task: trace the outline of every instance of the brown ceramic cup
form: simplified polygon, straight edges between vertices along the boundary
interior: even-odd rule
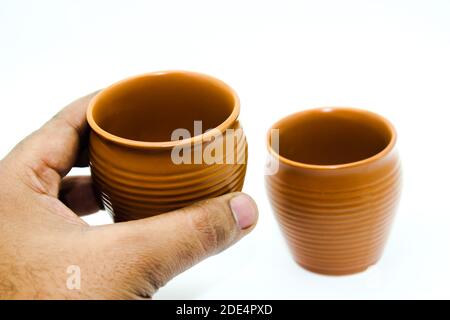
[[[396,148],[396,133],[392,125],[383,117],[367,111],[348,108],[324,108],[304,111],[289,116],[275,123],[269,132],[268,138],[269,164],[273,172],[266,174],[266,185],[271,204],[294,258],[298,264],[311,271],[322,274],[339,275],[351,274],[363,271],[378,261],[382,253],[389,231],[399,198],[400,188],[400,163]]]
[[[105,207],[111,214],[115,221],[127,221],[151,216],[183,207],[203,199],[214,197],[227,193],[241,190],[246,172],[247,152],[247,143],[238,120],[240,105],[236,93],[227,85],[221,81],[209,76],[192,72],[178,71],[170,71],[145,74],[121,81],[101,91],[90,103],[87,113],[87,120],[91,128],[89,150],[91,171],[94,182],[100,193]]]

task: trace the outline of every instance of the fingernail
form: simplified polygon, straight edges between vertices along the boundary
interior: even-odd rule
[[[241,229],[245,229],[251,226],[256,222],[257,216],[257,211],[256,207],[251,199],[246,195],[241,194],[235,197],[230,200],[230,207],[240,228]]]

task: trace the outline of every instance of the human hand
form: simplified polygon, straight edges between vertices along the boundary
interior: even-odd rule
[[[70,104],[42,127],[18,144],[0,163],[0,298],[39,299],[54,299],[67,298],[96,299],[149,298],[171,278],[205,258],[219,252],[233,244],[251,231],[256,223],[258,214],[256,204],[245,194],[235,193],[204,201],[189,207],[142,220],[99,226],[89,226],[79,217],[100,210],[100,205],[89,176],[66,177],[72,166],[88,166],[87,146],[88,130],[84,115],[92,94]],[[73,288],[67,286],[69,265],[78,267],[81,287]]]

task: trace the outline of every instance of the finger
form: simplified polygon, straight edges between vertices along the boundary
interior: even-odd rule
[[[61,178],[65,176],[78,160],[80,165],[85,165],[86,159],[83,159],[83,150],[86,150],[86,144],[88,131],[88,127],[86,121],[86,110],[89,102],[96,93],[95,92],[73,102],[63,109],[42,127],[19,143],[7,157],[6,161],[14,162],[14,166],[19,166],[18,171],[21,172],[26,182],[38,192],[50,194],[56,196],[58,193],[58,188]]]
[[[78,215],[82,216],[97,212],[102,208],[102,205],[96,189],[90,176],[70,176],[62,179],[59,192],[59,199],[68,207]]]
[[[255,225],[258,217],[258,210],[254,201],[248,196],[242,193],[232,193],[213,199],[207,200],[186,208],[150,218],[107,226],[103,231],[108,235],[100,237],[107,240],[113,248],[107,252],[115,252],[114,259],[118,274],[134,275],[136,291],[144,297],[152,294],[174,276],[209,256],[217,253],[229,247],[251,231]]]

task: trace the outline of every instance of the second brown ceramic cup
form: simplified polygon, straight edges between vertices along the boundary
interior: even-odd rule
[[[246,170],[247,154],[247,143],[238,119],[240,105],[238,97],[230,87],[221,81],[209,76],[193,72],[177,71],[144,74],[121,81],[103,90],[91,101],[87,113],[87,119],[91,128],[90,141],[90,163],[93,180],[100,193],[105,207],[112,215],[115,221],[125,221],[147,217],[186,206],[200,200],[242,190]]]
[[[266,176],[266,184],[273,209],[295,260],[302,266],[311,271],[324,274],[339,275],[356,273],[364,270],[378,261],[382,253],[399,198],[400,188],[400,163],[396,148],[396,133],[392,125],[384,118],[371,112],[348,108],[324,108],[304,111],[287,117],[274,124],[268,136],[269,164],[273,171]]]

